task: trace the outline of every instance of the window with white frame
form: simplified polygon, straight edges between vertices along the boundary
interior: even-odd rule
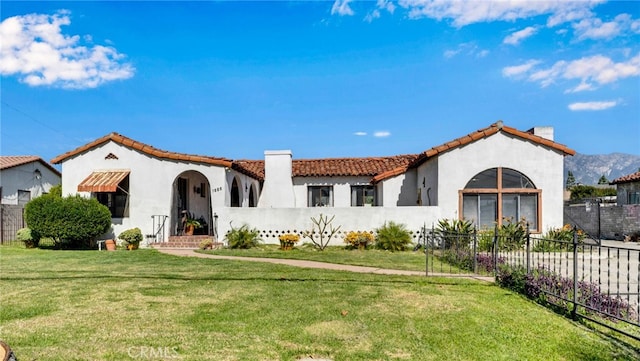
[[[358,185],[354,186],[351,186],[351,206],[375,206],[375,190],[374,186],[370,185]]]
[[[541,191],[535,188],[530,179],[523,174],[515,170],[506,168],[491,168],[479,173],[472,178],[461,192],[462,215],[464,219],[473,221],[475,225],[481,229],[492,228],[496,225],[502,225],[504,221],[513,222],[525,221],[529,225],[529,230],[536,231],[540,229],[539,218]]]
[[[333,186],[308,186],[308,207],[320,207],[333,206]]]

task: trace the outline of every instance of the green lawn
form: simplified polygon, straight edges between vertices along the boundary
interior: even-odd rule
[[[374,267],[378,268],[420,271],[425,271],[425,253],[421,251],[415,252],[394,252],[372,249],[364,251],[355,250],[347,251],[342,246],[331,246],[322,251],[318,251],[309,244],[305,244],[288,251],[281,251],[277,245],[263,245],[250,249],[221,249],[209,251],[202,251],[202,253],[221,255],[252,257],[283,258],[318,261],[332,263]],[[468,273],[468,271],[462,271],[455,267],[440,262],[437,257],[429,256],[430,272],[461,273]]]
[[[116,252],[29,250],[16,247],[0,247],[0,337],[14,348],[20,360],[240,360],[296,360],[306,357],[350,360],[636,360],[640,355],[626,344],[583,327],[517,295],[491,284],[473,280],[378,275],[294,268],[280,265],[167,256],[153,250],[121,251]]]

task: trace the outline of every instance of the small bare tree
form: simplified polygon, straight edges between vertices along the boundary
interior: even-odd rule
[[[302,236],[311,240],[315,247],[321,251],[323,251],[327,247],[331,240],[340,230],[341,226],[335,227],[331,224],[335,217],[335,215],[330,218],[328,216],[324,216],[321,212],[318,219],[311,217],[313,224],[311,231],[303,231]]]

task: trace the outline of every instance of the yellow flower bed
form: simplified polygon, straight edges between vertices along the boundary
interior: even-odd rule
[[[374,242],[375,238],[373,234],[369,232],[360,232],[350,231],[344,238],[344,242],[354,247],[362,248],[369,244]]]

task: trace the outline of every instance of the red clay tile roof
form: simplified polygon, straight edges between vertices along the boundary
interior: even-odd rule
[[[429,158],[456,148],[462,146],[466,145],[480,139],[488,137],[501,131],[513,136],[560,151],[566,155],[575,155],[575,151],[561,144],[528,132],[521,131],[514,128],[503,125],[502,121],[498,121],[490,126],[438,146],[432,148],[420,154],[415,161],[410,164],[410,167],[416,167],[423,163]]]
[[[439,154],[490,136],[501,131],[513,136],[560,151],[566,155],[574,155],[575,151],[563,145],[536,135],[505,126],[500,121],[485,128],[441,145],[432,148],[419,154],[415,154],[381,157],[308,159],[292,160],[292,176],[297,177],[330,176],[363,176],[372,177],[372,184],[402,174],[410,168],[417,167],[428,159]],[[169,152],[160,150],[115,133],[106,136],[52,159],[52,163],[56,164],[108,141],[112,141],[151,155],[160,158],[209,164],[229,167],[263,182],[265,175],[264,160],[240,160],[234,161],[226,159]]]
[[[6,169],[29,163],[34,162],[38,162],[40,163],[49,169],[54,173],[60,177],[60,172],[42,159],[37,156],[0,156],[0,169]]]
[[[396,155],[398,156],[354,158],[335,158],[313,159],[296,159],[292,160],[292,176],[297,177],[348,176],[362,176],[373,177],[379,174],[391,171],[398,168],[406,168],[418,155]],[[240,160],[234,162],[234,169],[239,170],[243,170],[249,175],[260,180],[264,180],[264,161]]]
[[[640,171],[634,173],[617,178],[610,182],[610,184],[630,183],[631,182],[640,182]]]
[[[102,144],[111,141],[155,157],[163,159],[200,163],[229,167],[232,167],[232,161],[228,159],[224,158],[196,155],[191,155],[187,154],[164,151],[126,137],[114,132],[87,144],[59,156],[50,161],[54,164],[58,164],[68,159]]]

